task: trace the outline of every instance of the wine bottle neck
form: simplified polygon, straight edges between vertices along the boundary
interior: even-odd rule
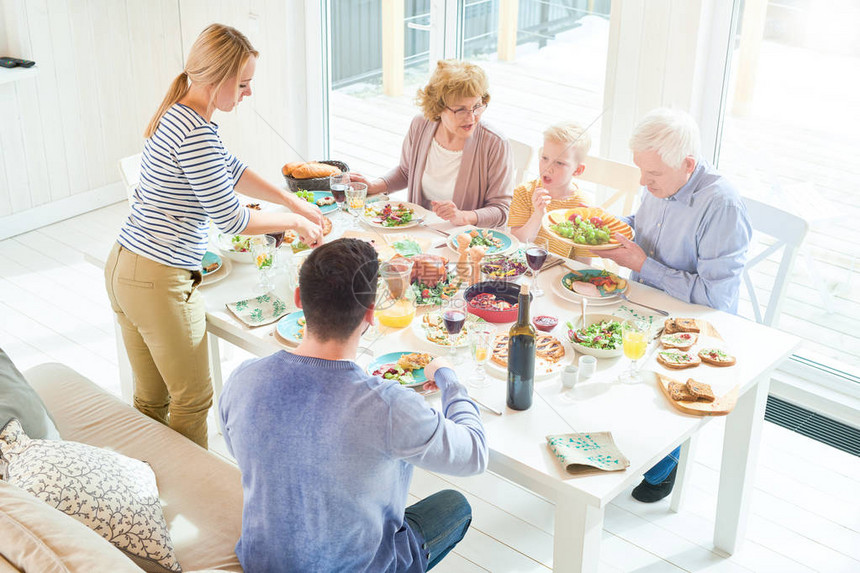
[[[517,321],[519,325],[529,325],[529,296],[527,295],[520,294],[518,300],[518,321]]]

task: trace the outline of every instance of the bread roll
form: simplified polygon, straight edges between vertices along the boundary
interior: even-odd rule
[[[341,173],[340,169],[334,166],[326,164],[314,162],[310,162],[301,165],[292,170],[291,177],[298,179],[304,179],[326,177]]]
[[[300,161],[298,162],[291,162],[284,165],[282,169],[283,176],[291,176],[292,172],[297,168],[305,164]]]

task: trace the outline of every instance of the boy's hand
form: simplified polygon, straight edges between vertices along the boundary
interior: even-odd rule
[[[548,191],[542,187],[537,187],[532,196],[532,203],[535,211],[538,212],[544,213],[548,207],[551,200],[551,197]]]

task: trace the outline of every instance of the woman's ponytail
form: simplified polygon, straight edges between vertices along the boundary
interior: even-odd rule
[[[183,70],[173,81],[166,95],[159,108],[150,121],[144,133],[145,138],[150,138],[156,131],[164,114],[187,93],[189,86],[188,74]]]

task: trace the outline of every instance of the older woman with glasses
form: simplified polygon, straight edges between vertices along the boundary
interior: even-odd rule
[[[360,174],[353,174],[353,179],[367,183],[369,195],[408,188],[408,200],[432,210],[442,218],[456,225],[473,225],[481,227],[499,227],[505,224],[512,195],[514,171],[511,149],[506,137],[480,120],[490,100],[486,73],[476,65],[464,61],[446,60],[439,62],[427,85],[418,91],[417,102],[424,113],[414,118],[403,144],[400,165],[381,178],[370,181]]]

